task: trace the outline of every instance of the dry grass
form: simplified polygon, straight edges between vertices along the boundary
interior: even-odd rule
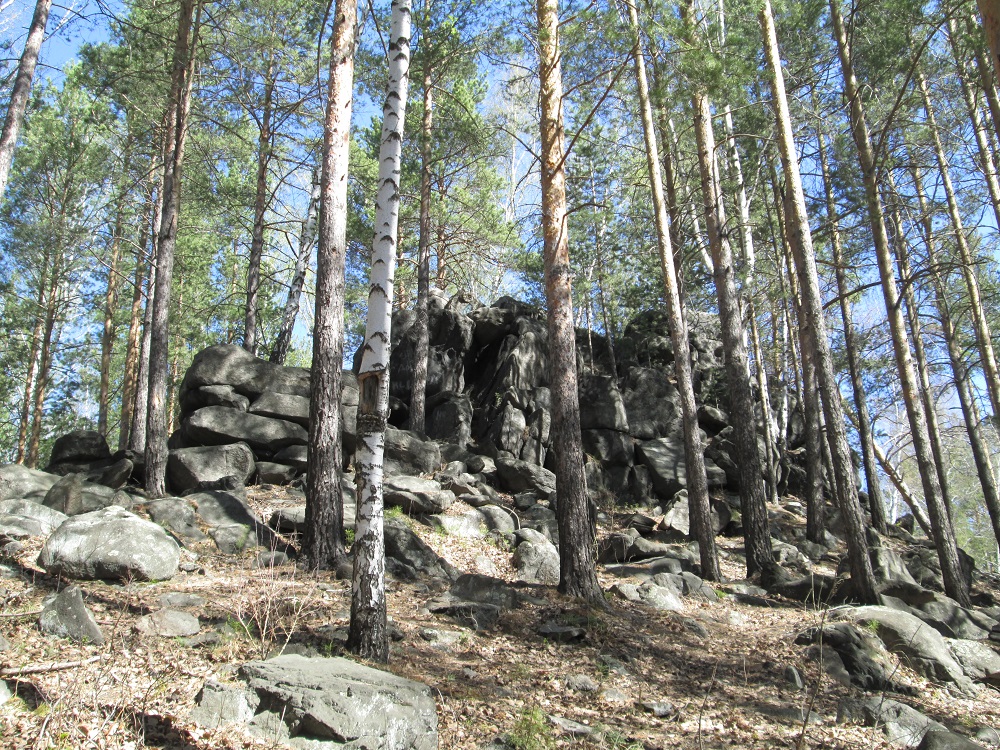
[[[424,605],[434,596],[424,585],[390,581],[389,613],[402,638],[392,644],[390,670],[430,685],[437,697],[441,748],[479,748],[506,734],[517,748],[871,748],[888,747],[877,729],[835,724],[837,704],[849,691],[824,677],[793,640],[801,630],[821,623],[822,612],[797,606],[748,607],[727,598],[712,605],[688,599],[685,613],[659,613],[615,599],[610,612],[588,610],[548,589],[533,586],[529,593],[545,602],[510,611],[493,631],[475,633],[427,612]],[[17,685],[17,696],[0,707],[0,748],[166,748],[197,749],[270,747],[230,728],[216,731],[196,727],[187,716],[205,679],[230,680],[238,664],[289,648],[338,654],[337,628],[346,628],[350,608],[348,584],[326,574],[307,575],[290,565],[269,569],[253,568],[254,555],[221,556],[206,542],[196,548],[200,569],[157,584],[91,582],[82,584],[86,600],[108,638],[103,647],[50,638],[39,633],[36,616],[0,618],[0,632],[12,646],[0,655],[0,668],[101,658],[79,667],[27,675]],[[974,701],[958,698],[901,666],[896,678],[919,689],[918,709],[956,729],[1000,725],[1000,699],[989,689]],[[199,646],[137,634],[134,620],[160,607],[159,596],[171,591],[199,594],[206,604],[190,610],[202,619],[202,633],[220,631],[219,641]],[[4,613],[37,611],[44,596],[63,585],[34,565],[40,542],[29,543],[0,581],[0,599],[10,602]],[[509,554],[485,542],[457,540],[426,529],[425,541],[460,569],[471,570],[486,557],[502,577],[510,578]],[[582,643],[565,645],[548,642],[536,633],[550,619],[586,628]],[[546,715],[564,717],[599,730],[590,737],[574,737],[551,726]],[[463,631],[457,644],[443,650],[420,636],[425,629]],[[291,502],[279,490],[267,489],[253,493],[252,500],[260,511]],[[782,713],[811,703],[822,722],[806,727]],[[598,684],[597,691],[579,692],[569,688],[567,678],[584,674]],[[673,703],[677,716],[658,718],[642,707],[647,702]],[[782,675],[791,664],[806,678],[807,691],[795,691]],[[739,577],[743,572],[731,561],[723,563],[726,576]],[[606,589],[616,580],[602,577]]]

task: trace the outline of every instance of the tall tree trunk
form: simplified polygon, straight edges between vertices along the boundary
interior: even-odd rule
[[[62,305],[63,270],[62,266],[63,256],[57,251],[53,259],[45,299],[38,369],[32,399],[31,428],[25,463],[28,468],[37,468],[42,427],[44,406],[57,339],[55,332],[57,319]]]
[[[156,281],[156,267],[151,258],[145,293],[146,300],[143,315],[143,323],[137,368],[136,388],[128,448],[137,454],[144,455],[147,438],[149,394],[149,376],[153,311],[153,303]]]
[[[27,106],[33,77],[44,35],[52,0],[37,0],[28,34],[11,91],[7,111],[0,136],[0,199],[3,198],[13,161],[14,151]]]
[[[995,75],[1000,77],[1000,0],[976,0],[982,21],[983,28],[990,51]]]
[[[833,468],[833,486],[847,533],[848,554],[855,593],[865,602],[876,603],[877,591],[868,551],[863,512],[859,501],[846,431],[839,386],[834,372],[811,234],[787,101],[773,16],[769,0],[765,0],[759,15],[768,65],[775,109],[779,151],[788,193],[789,214],[787,218],[792,250],[798,269],[802,299],[800,324],[807,331],[805,341],[810,348],[822,401]]]
[[[915,166],[912,170],[912,177],[920,208],[920,224],[928,255],[928,264],[934,288],[936,305],[942,327],[941,334],[947,347],[953,377],[977,472],[993,531],[998,543],[1000,543],[1000,492],[982,427],[975,412],[975,400],[971,387],[969,370],[965,363],[958,342],[958,333],[953,321],[948,301],[947,290],[934,240],[932,218],[919,169]]]
[[[311,569],[331,569],[345,562],[343,492],[340,473],[343,467],[341,398],[344,339],[344,297],[347,242],[347,211],[348,167],[354,74],[354,58],[358,21],[357,0],[339,0],[336,6],[332,36],[319,191],[319,225],[312,360],[306,503],[306,529],[303,539],[302,553]]]
[[[992,132],[995,138],[1000,138],[1000,95],[998,95],[994,67],[989,61],[989,55],[985,54],[980,40],[978,23],[974,13],[966,21],[966,28],[972,40],[972,47],[981,86],[985,93],[990,112],[993,127]]]
[[[831,18],[843,76],[846,97],[849,103],[852,135],[858,152],[884,299],[902,393],[909,421],[915,456],[921,478],[935,543],[940,560],[945,592],[963,606],[970,606],[969,592],[962,573],[953,529],[941,496],[941,490],[931,454],[927,425],[918,403],[916,380],[896,283],[882,205],[879,197],[874,153],[854,70],[839,0],[830,0]]]
[[[275,85],[273,59],[269,64],[265,80],[258,143],[258,153],[256,183],[254,205],[254,220],[252,229],[250,254],[247,272],[247,292],[244,322],[244,334],[243,349],[255,355],[258,347],[257,324],[257,310],[259,303],[260,276],[264,245],[265,217],[268,205],[268,191],[267,174],[271,158],[272,140],[271,128],[273,92]]]
[[[416,315],[414,324],[416,335],[414,365],[409,413],[409,429],[421,433],[425,431],[426,388],[427,384],[429,347],[429,325],[428,302],[430,287],[431,225],[431,173],[433,121],[433,84],[429,60],[425,56],[423,76],[423,113],[420,135],[421,161],[418,252]]]
[[[680,405],[685,448],[685,462],[689,508],[693,534],[698,543],[702,577],[715,581],[721,580],[704,458],[704,449],[697,417],[686,319],[674,266],[667,210],[661,176],[659,151],[654,126],[637,13],[633,0],[628,0],[628,10],[633,36],[633,53],[642,120],[647,164],[650,180],[658,242],[658,251],[666,298]],[[748,576],[758,574],[765,565],[773,564],[773,556],[769,559],[752,558],[747,554]]]
[[[959,42],[957,24],[954,18],[948,18],[948,35],[964,99],[979,151],[980,163],[990,196],[996,225],[1000,228],[1000,190],[994,157],[982,119],[976,93],[969,81],[969,72],[962,54]]]
[[[317,228],[321,196],[321,182],[319,173],[314,168],[312,176],[310,198],[306,217],[301,227],[295,265],[284,308],[281,325],[271,352],[270,361],[276,364],[283,365],[291,345],[292,336],[300,304],[301,295],[304,288],[309,259],[311,253],[316,244]]]
[[[35,321],[32,334],[31,347],[29,354],[18,431],[16,461],[19,465],[24,463],[26,459],[32,400],[36,378],[36,372],[39,362],[43,329],[45,317],[43,313],[45,308],[48,283],[48,276],[50,269],[49,260],[51,249],[47,243],[43,249],[43,260],[41,268],[34,313]]]
[[[554,436],[558,501],[557,512],[560,546],[560,592],[604,607],[604,597],[595,571],[594,548],[595,530],[591,522],[585,477],[580,422],[568,239],[562,82],[559,41],[558,0],[536,0],[539,50],[542,224],[549,349],[549,378],[552,395],[552,427]]]
[[[165,161],[162,188],[163,210],[155,258],[156,274],[151,325],[149,367],[149,394],[147,412],[147,430],[145,450],[145,490],[151,498],[163,497],[166,492],[167,430],[166,396],[169,355],[169,314],[175,249],[180,207],[180,190],[192,84],[193,51],[196,41],[191,38],[193,25],[197,36],[198,21],[194,19],[195,0],[181,0],[178,16],[178,25],[174,51],[168,122],[167,155]],[[198,15],[200,19],[201,4],[198,0]]]
[[[919,310],[914,289],[917,280],[909,261],[909,253],[898,206],[891,207],[891,219],[888,226],[890,241],[895,253],[906,311],[918,380],[920,398],[927,422],[931,448],[945,507],[950,516],[952,504],[952,497],[937,415],[937,409],[931,384],[928,360],[923,339],[923,327],[920,321]],[[889,189],[895,194],[895,184],[890,172],[888,176]]]
[[[795,327],[800,343],[801,358],[793,353],[792,362],[801,362],[801,378],[799,391],[804,423],[805,471],[806,476],[804,490],[807,515],[806,538],[813,543],[823,543],[825,536],[825,518],[823,429],[822,408],[816,369],[816,357],[812,347],[808,344],[806,327],[803,323],[802,305],[798,279],[794,271],[793,253],[786,212],[786,202],[773,164],[769,164],[774,204],[782,250],[779,268],[781,268],[779,279],[788,278],[788,292],[781,295],[787,300],[785,320],[790,321],[789,308],[794,309],[797,323]],[[791,323],[786,323],[787,328],[792,328]]]
[[[141,342],[142,303],[143,295],[142,289],[145,278],[146,265],[142,256],[142,250],[146,243],[146,238],[142,237],[138,245],[133,284],[133,293],[130,311],[130,322],[126,346],[126,355],[124,365],[118,445],[119,451],[128,448],[138,377],[138,365]]]
[[[115,319],[119,289],[121,283],[119,269],[121,253],[122,214],[124,207],[120,201],[116,210],[116,219],[114,223],[110,258],[108,268],[108,277],[104,301],[104,316],[101,339],[101,362],[100,367],[98,432],[106,437],[108,433],[108,418],[109,408],[112,353],[116,330]]]
[[[715,142],[709,102],[704,92],[696,91],[693,96],[694,125],[704,205],[705,223],[711,249],[728,384],[730,393],[730,412],[739,470],[740,497],[748,569],[770,574],[773,558],[756,428],[756,422],[747,366],[747,355],[731,248],[723,229],[726,220],[720,193],[715,163]]]
[[[384,570],[383,493],[383,460],[389,396],[389,350],[393,304],[393,287],[398,241],[401,157],[409,79],[411,9],[410,0],[393,0],[389,41],[389,72],[380,143],[378,190],[376,202],[372,268],[365,338],[359,374],[358,444],[356,461],[357,515],[349,649],[367,659],[383,662],[388,661],[388,646]]]
[[[961,268],[968,292],[973,324],[981,357],[983,372],[994,415],[1000,417],[1000,374],[992,341],[992,337],[983,302],[974,262],[962,220],[954,187],[950,177],[950,171],[941,141],[931,101],[923,75],[918,72],[915,77],[923,102],[932,137],[935,155],[947,203],[948,211],[961,264]]]
[[[858,413],[858,431],[869,499],[869,505],[874,527],[882,534],[888,533],[885,505],[877,470],[872,429],[873,420],[870,415],[862,375],[861,365],[852,317],[844,258],[839,227],[839,220],[827,156],[824,136],[821,132],[817,134],[829,229],[848,366],[854,400]]]

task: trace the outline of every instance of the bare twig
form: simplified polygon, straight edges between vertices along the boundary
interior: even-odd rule
[[[28,665],[21,667],[12,667],[0,669],[0,677],[13,677],[57,671],[74,668],[96,662],[103,659],[105,655],[99,655],[82,660],[59,662],[51,662],[46,664],[34,665]]]
[[[717,660],[713,667],[709,686],[707,689],[701,705],[699,709],[698,720],[698,745],[700,750],[704,750],[702,731],[702,723],[703,713],[715,684],[718,665]]]
[[[17,618],[25,617],[34,616],[41,614],[42,610],[40,609],[22,612],[8,613],[0,613],[0,619]]]

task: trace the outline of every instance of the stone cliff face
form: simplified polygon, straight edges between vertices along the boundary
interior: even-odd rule
[[[433,299],[430,311],[430,348],[427,391],[427,437],[456,449],[495,458],[509,458],[548,468],[559,443],[551,422],[546,329],[542,310],[505,296],[490,306],[465,312]],[[581,415],[589,485],[594,496],[633,502],[667,501],[686,486],[678,397],[673,378],[673,352],[665,314],[650,310],[631,322],[612,350],[605,336],[581,329],[577,333]],[[261,479],[286,481],[306,469],[305,448],[308,419],[309,371],[280,367],[258,359],[235,346],[219,345],[198,353],[181,386],[182,428],[171,438],[172,449],[245,442],[254,453]],[[689,321],[694,375],[701,425],[708,438],[709,486],[737,492],[735,465],[728,436],[728,403],[718,322],[712,315],[694,313]],[[406,430],[416,337],[413,313],[405,309],[394,314],[391,368],[391,425]],[[345,373],[343,413],[346,457],[353,452],[357,389],[353,373]]]

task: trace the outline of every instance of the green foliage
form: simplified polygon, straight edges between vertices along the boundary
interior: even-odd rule
[[[524,709],[519,716],[513,728],[506,736],[507,743],[515,750],[547,750],[556,746],[551,728],[544,713],[538,707]]]

